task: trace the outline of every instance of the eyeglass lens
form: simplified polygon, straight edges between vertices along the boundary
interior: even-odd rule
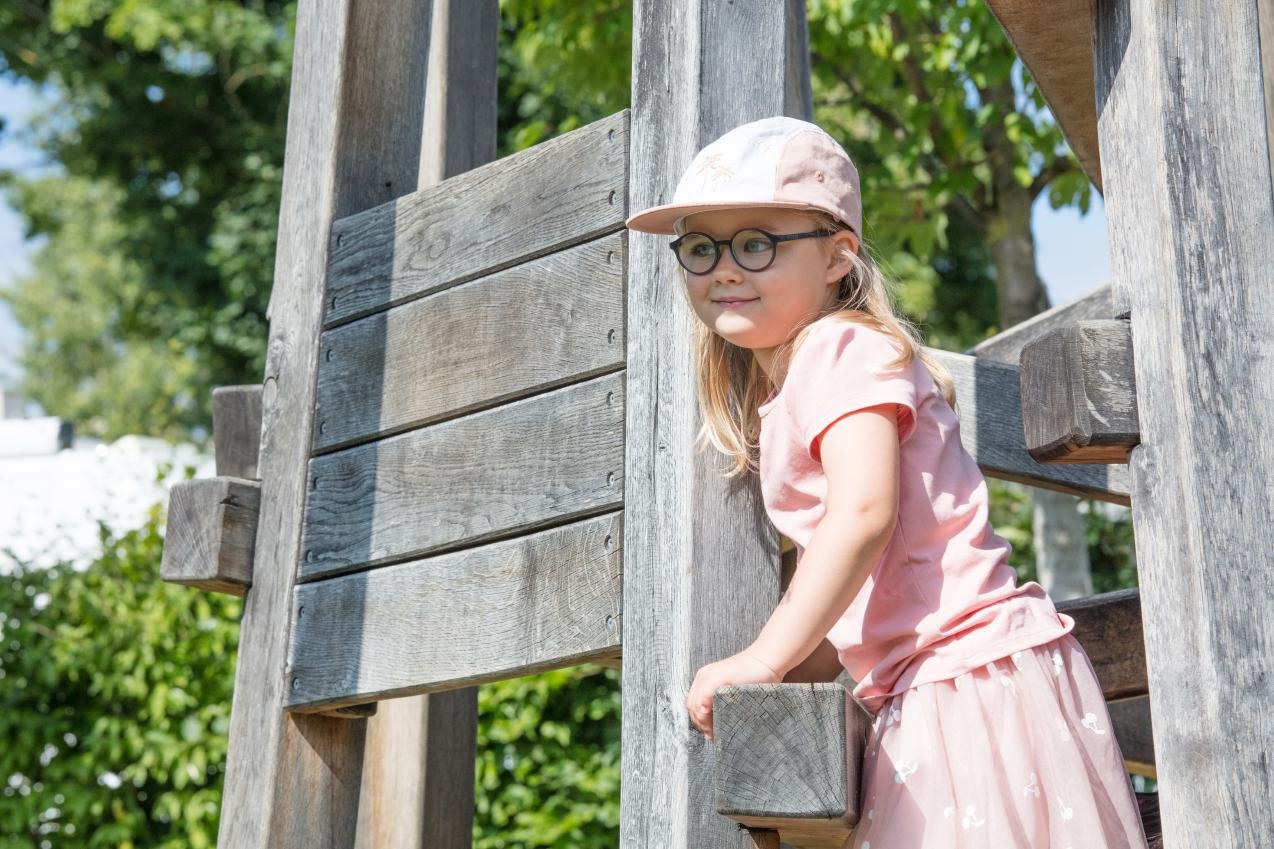
[[[745,269],[755,271],[763,270],[770,264],[774,256],[775,244],[765,232],[754,229],[742,229],[731,238],[730,249],[735,262]],[[677,247],[677,256],[682,265],[692,273],[705,273],[716,266],[721,246],[705,234],[695,232],[684,235]]]

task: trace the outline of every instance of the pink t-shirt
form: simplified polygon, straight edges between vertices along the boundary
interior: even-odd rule
[[[827,635],[856,684],[853,695],[874,714],[888,696],[927,682],[951,678],[1021,649],[1045,643],[1071,630],[1074,620],[1058,611],[1037,582],[1016,585],[1016,574],[1006,561],[1012,546],[988,522],[987,485],[979,468],[961,444],[958,419],[919,359],[888,374],[880,371],[902,352],[890,336],[868,325],[830,316],[816,321],[791,358],[784,384],[760,406],[760,480],[766,508],[773,525],[796,544],[801,556],[824,513],[827,483],[814,443],[832,423],[849,412],[883,403],[896,403],[900,443],[900,487],[898,523],[887,546],[864,585]]]

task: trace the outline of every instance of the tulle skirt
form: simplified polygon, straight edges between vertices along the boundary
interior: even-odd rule
[[[1146,843],[1131,782],[1127,776],[1098,681],[1088,658],[1072,635],[1066,634],[1053,641],[992,662],[955,678],[919,685],[884,702],[868,740],[863,769],[862,819],[843,849],[1145,849]]]

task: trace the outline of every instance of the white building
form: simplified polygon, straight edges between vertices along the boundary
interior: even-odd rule
[[[0,395],[0,573],[10,572],[16,562],[45,566],[64,560],[84,567],[100,553],[99,521],[118,534],[141,526],[154,504],[166,502],[169,486],[185,478],[189,466],[198,478],[215,475],[213,458],[188,444],[175,445],[150,437],[126,436],[106,445],[99,440],[73,437],[71,425],[56,417],[24,418],[21,400],[11,393]]]

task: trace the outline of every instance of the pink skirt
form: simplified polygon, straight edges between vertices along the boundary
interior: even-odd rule
[[[955,678],[920,685],[886,700],[870,733],[864,760],[861,821],[842,849],[1145,849],[1146,844],[1131,781],[1126,772],[1097,678],[1086,653],[1070,633],[1053,641],[992,662]]]

